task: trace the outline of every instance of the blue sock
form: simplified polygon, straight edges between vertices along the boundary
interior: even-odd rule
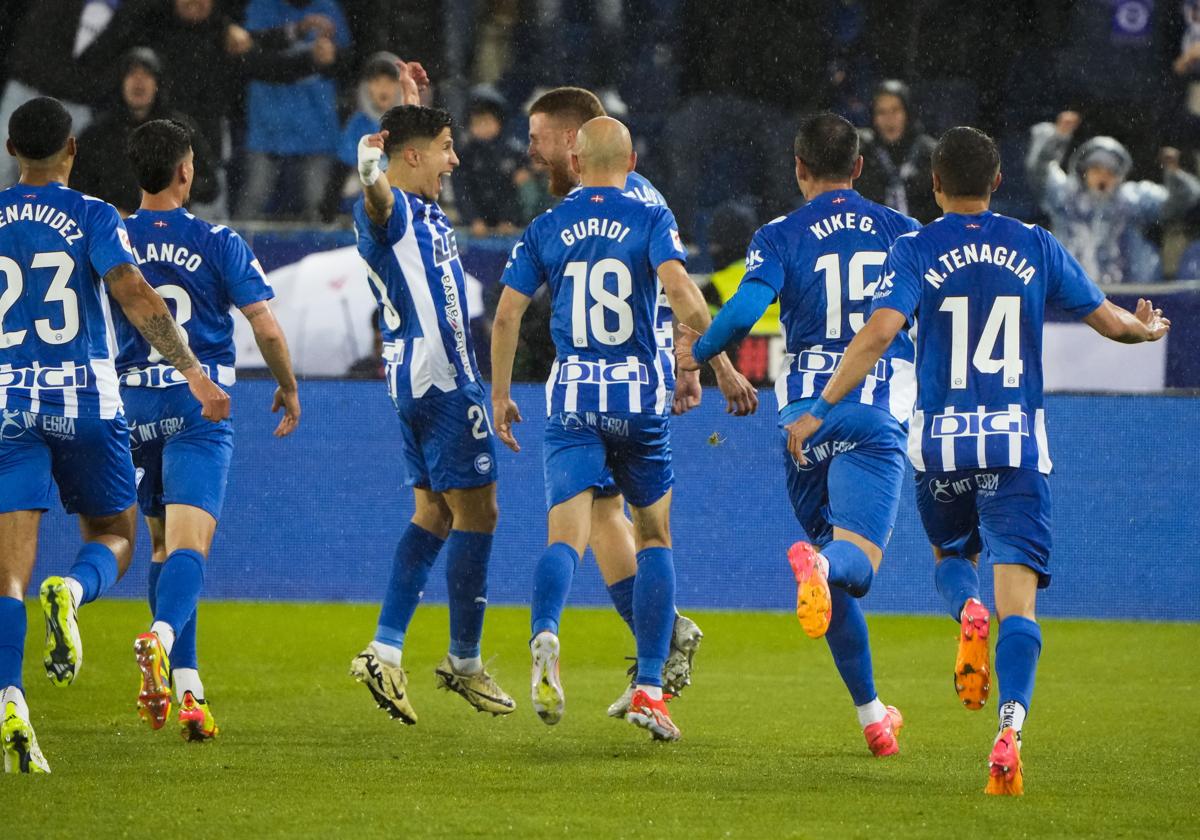
[[[159,563],[151,562],[148,574],[148,599],[151,615],[155,614],[157,607],[157,587],[162,571],[164,563]]]
[[[89,603],[105,593],[116,581],[119,575],[117,559],[114,553],[104,544],[97,542],[91,542],[83,544],[74,562],[67,575],[79,582],[83,589],[83,597],[80,605]]]
[[[636,575],[632,575],[607,586],[607,590],[616,609],[621,618],[626,622],[630,630],[636,634],[634,620],[633,597]]]
[[[1000,705],[1011,701],[1019,703],[1028,711],[1034,687],[1037,663],[1042,645],[1040,626],[1035,621],[1019,616],[1009,616],[1001,621],[995,652],[995,668],[1000,690]]]
[[[160,573],[156,588],[155,621],[162,621],[169,625],[177,637],[196,610],[203,584],[204,574],[204,561],[202,553],[189,549],[177,549],[169,554]]]
[[[23,690],[22,672],[23,654],[27,625],[27,614],[23,601],[7,597],[0,597],[0,690],[11,685]]]
[[[938,562],[935,568],[935,583],[938,591],[946,603],[955,622],[960,620],[963,607],[968,599],[973,598],[979,599],[979,580],[977,568],[970,560],[960,556],[949,556]]]
[[[833,587],[844,589],[855,597],[861,597],[867,594],[873,580],[874,570],[868,556],[856,545],[846,540],[835,540],[823,547],[820,553],[825,556],[829,564],[829,584]]]
[[[392,571],[382,604],[374,640],[402,649],[409,623],[421,599],[428,575],[444,543],[442,539],[411,522],[400,538],[395,553]]]
[[[861,706],[877,698],[877,694],[873,679],[872,663],[867,626],[864,615],[857,599],[842,589],[831,588],[832,610],[831,620],[825,637],[837,668],[856,706]]]
[[[671,548],[656,547],[644,549],[637,554],[638,571],[635,578],[633,595],[637,649],[637,684],[660,686],[662,670],[669,652],[675,618],[675,575]]]
[[[565,543],[558,542],[547,546],[535,567],[533,592],[531,604],[531,628],[533,636],[545,631],[558,635],[562,611],[565,607],[571,586],[573,575],[580,558],[573,548]]]
[[[198,606],[181,631],[177,632],[170,656],[172,667],[197,669],[196,628],[198,612]],[[165,563],[157,563],[151,562],[148,574],[148,600],[152,616],[157,612],[157,586]]]
[[[494,534],[452,530],[446,543],[447,562],[446,567],[448,590],[450,637],[449,653],[458,658],[471,658],[480,656],[480,645],[487,602],[488,565]]]

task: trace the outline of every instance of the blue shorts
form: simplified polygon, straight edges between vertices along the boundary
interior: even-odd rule
[[[130,437],[125,418],[119,415],[114,419],[72,418],[7,409],[0,411],[0,513],[28,510],[48,510],[53,502],[53,484],[57,485],[61,502],[67,513],[96,517],[111,516],[129,508],[135,501],[135,477],[130,455]]]
[[[457,390],[413,399],[393,400],[401,423],[401,433],[406,473],[405,485],[439,492],[480,487],[496,482],[497,476],[494,437],[482,387],[477,383],[469,383]]]
[[[545,431],[544,464],[546,497],[548,509],[590,489],[597,491],[597,495],[612,495],[619,491],[634,507],[647,507],[662,498],[673,485],[668,415],[588,412],[561,412],[548,418]]]
[[[783,453],[789,494],[796,516],[812,543],[821,546],[832,540],[834,526],[865,537],[883,550],[889,542],[896,519],[903,480],[908,468],[903,427],[891,414],[878,408],[854,402],[843,402],[834,407],[805,449],[807,465],[799,466],[787,450],[787,431],[782,429]],[[782,419],[788,423],[798,412],[788,411]]]
[[[233,426],[229,420],[213,423],[202,417],[202,407],[185,385],[164,388],[126,387],[121,390],[130,427],[132,455],[137,474],[137,496],[142,515],[162,519],[167,504],[180,504],[200,508],[219,520],[222,510],[233,447]]]
[[[967,557],[984,551],[993,564],[1017,564],[1032,568],[1039,576],[1039,588],[1047,588],[1051,579],[1048,565],[1051,548],[1051,498],[1047,476],[1032,469],[1005,468],[916,473],[916,500],[924,527],[931,543],[944,552]]]

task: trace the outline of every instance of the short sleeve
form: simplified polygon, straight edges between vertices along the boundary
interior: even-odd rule
[[[921,276],[918,265],[915,244],[912,237],[902,236],[894,242],[881,271],[881,276],[874,293],[871,308],[872,313],[881,308],[893,309],[902,313],[910,322],[915,319],[921,298]]]
[[[687,253],[680,236],[674,215],[667,207],[660,205],[653,208],[653,221],[650,233],[649,252],[651,265],[656,269],[664,263],[671,260],[677,260],[686,264]]]
[[[127,231],[115,208],[108,203],[95,200],[87,200],[89,221],[84,240],[87,246],[88,257],[92,267],[98,276],[102,278],[113,268],[121,264],[136,264]]]
[[[1105,301],[1105,295],[1088,276],[1086,272],[1074,257],[1049,233],[1039,228],[1039,234],[1042,238],[1047,252],[1047,266],[1050,274],[1047,284],[1047,300],[1074,318],[1082,318],[1092,313]]]
[[[774,230],[777,226],[772,223],[759,229],[755,234],[747,250],[744,275],[741,283],[744,284],[752,280],[760,282],[772,289],[777,297],[782,293],[786,275],[786,267],[784,259],[775,241]]]
[[[502,285],[511,288],[531,298],[546,279],[535,246],[535,226],[530,224],[522,237],[514,246],[500,281]]]
[[[228,299],[239,309],[260,301],[271,300],[274,296],[274,292],[260,264],[244,240],[233,231],[228,231],[223,244],[222,265],[222,274]]]
[[[407,200],[403,192],[393,186],[392,190],[394,199],[392,212],[385,226],[377,225],[366,212],[365,198],[360,196],[354,204],[353,215],[356,231],[359,236],[367,236],[382,245],[389,246],[403,238],[407,228]]]

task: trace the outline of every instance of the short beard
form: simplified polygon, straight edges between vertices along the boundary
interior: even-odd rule
[[[565,196],[579,184],[567,165],[558,166],[548,163],[549,177],[549,191],[553,196],[561,198]]]

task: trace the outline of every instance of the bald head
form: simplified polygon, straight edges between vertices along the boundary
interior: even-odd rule
[[[616,185],[623,186],[627,174],[634,169],[636,163],[629,131],[620,121],[606,116],[590,119],[579,130],[572,155],[574,167],[579,174],[581,181],[585,186],[598,186],[620,181]]]

